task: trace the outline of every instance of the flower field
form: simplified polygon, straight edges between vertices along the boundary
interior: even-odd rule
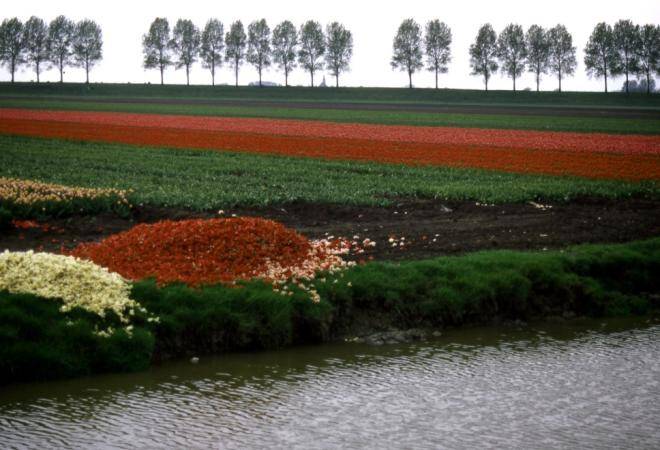
[[[0,206],[12,211],[16,216],[33,217],[79,213],[99,212],[105,210],[120,212],[127,212],[131,206],[127,197],[128,191],[113,189],[103,189],[72,187],[56,184],[46,183],[30,180],[0,177]]]
[[[263,119],[216,118],[120,113],[105,113],[0,109],[0,133],[53,138],[123,143],[127,144],[235,151],[327,159],[380,162],[396,164],[474,168],[520,173],[576,176],[588,178],[624,180],[660,180],[660,139],[656,136],[598,134],[430,127],[392,126]]]

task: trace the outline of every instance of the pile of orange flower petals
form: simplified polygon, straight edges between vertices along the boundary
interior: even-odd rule
[[[90,260],[129,279],[137,280],[152,277],[160,284],[182,282],[192,286],[221,283],[233,284],[240,280],[259,278],[275,284],[298,279],[312,280],[317,271],[335,272],[355,263],[341,258],[363,243],[341,239],[327,239],[312,241],[277,222],[259,218],[238,217],[198,220],[164,221],[153,224],[140,224],[129,230],[109,237],[98,243],[81,244],[70,253],[75,256]]]

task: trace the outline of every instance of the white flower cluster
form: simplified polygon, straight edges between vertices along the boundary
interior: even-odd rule
[[[326,272],[333,275],[357,264],[352,261],[345,261],[342,256],[350,253],[354,244],[344,239],[333,240],[333,235],[328,239],[314,240],[310,242],[311,248],[306,259],[299,265],[295,267],[283,267],[279,264],[271,263],[265,273],[255,273],[255,277],[271,280],[275,286],[279,284],[280,288],[274,286],[274,291],[290,297],[294,293],[285,285],[290,282],[309,294],[311,300],[316,303],[320,302],[320,297],[317,291],[310,282],[315,279],[317,272]],[[325,278],[321,278],[320,282],[325,282]]]
[[[119,275],[93,263],[73,257],[48,253],[14,252],[6,251],[0,254],[0,290],[6,290],[12,293],[23,293],[36,295],[41,297],[63,300],[62,312],[66,312],[78,306],[103,318],[109,309],[117,314],[123,323],[128,323],[130,316],[134,315],[136,310],[147,312],[138,303],[129,298],[130,284]]]

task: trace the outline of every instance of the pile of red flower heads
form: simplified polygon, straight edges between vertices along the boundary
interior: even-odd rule
[[[355,264],[341,257],[355,251],[359,253],[376,244],[368,239],[360,242],[339,238],[310,240],[277,222],[259,218],[240,217],[176,221],[163,221],[152,224],[140,224],[129,230],[109,237],[100,242],[80,245],[70,253],[75,256],[92,261],[129,279],[137,280],[152,277],[161,285],[174,282],[182,282],[192,286],[221,283],[234,284],[238,281],[259,278],[277,285],[292,281],[299,284],[313,279],[318,271],[336,272]],[[312,291],[312,298],[318,300],[317,295]]]

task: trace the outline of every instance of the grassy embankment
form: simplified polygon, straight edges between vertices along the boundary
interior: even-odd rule
[[[274,348],[295,344],[322,342],[379,326],[440,328],[468,324],[491,323],[495,320],[527,320],[571,313],[593,317],[650,313],[660,307],[656,294],[660,288],[656,275],[660,270],[660,238],[630,244],[582,246],[559,252],[532,253],[495,251],[406,263],[370,263],[314,283],[321,296],[321,303],[312,303],[303,291],[295,291],[294,297],[282,297],[265,284],[253,282],[239,289],[212,286],[196,289],[175,285],[159,288],[151,280],[135,283],[131,297],[160,318],[160,322],[149,322],[137,316],[133,318],[134,329],[130,338],[122,328],[106,338],[93,333],[101,319],[77,308],[67,313],[60,312],[58,300],[0,292],[0,383],[72,376],[111,371],[144,370],[154,361],[175,357],[206,354],[234,350]]]
[[[656,181],[636,183],[549,176],[526,175],[467,169],[413,167],[370,163],[334,162],[311,159],[253,155],[239,153],[146,148],[116,144],[102,144],[19,137],[0,136],[0,176],[30,179],[73,186],[133,189],[132,202],[197,209],[209,209],[241,205],[265,205],[297,201],[358,204],[387,204],[394,197],[437,198],[451,200],[472,200],[486,202],[519,202],[531,200],[567,201],[578,196],[598,196],[608,198],[618,198],[634,196],[658,197],[660,190]]]
[[[191,98],[284,101],[304,101],[365,102],[462,104],[562,106],[583,107],[641,107],[660,108],[660,95],[633,94],[627,95],[616,92],[607,94],[599,92],[560,92],[494,91],[450,89],[362,88],[330,88],[326,89],[305,87],[269,88],[195,85],[191,86],[179,85],[122,84],[46,83],[5,83],[0,83],[0,96],[55,96],[112,97]]]

